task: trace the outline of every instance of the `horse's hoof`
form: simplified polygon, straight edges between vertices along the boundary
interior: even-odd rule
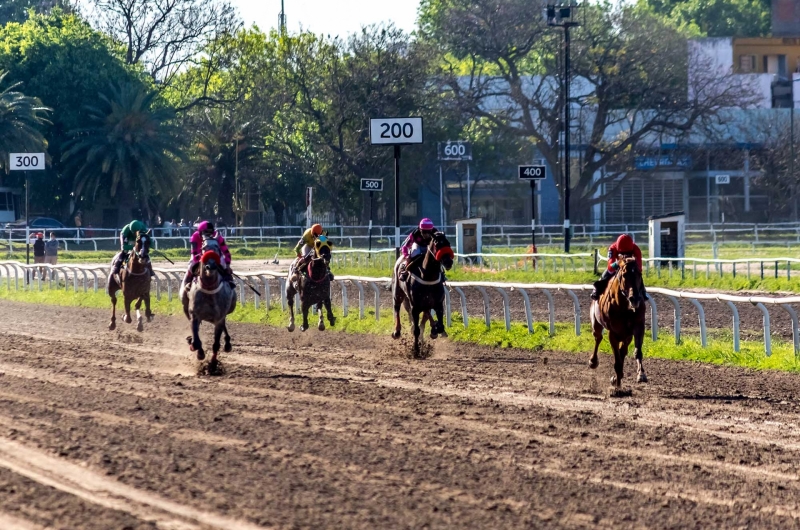
[[[219,364],[217,359],[213,359],[209,362],[208,367],[208,373],[211,375],[217,375],[218,370],[218,366]]]
[[[146,317],[147,319],[147,323],[152,322],[153,318],[153,315],[150,315]]]
[[[232,345],[230,341],[226,341],[223,349],[226,353],[228,353],[232,351]]]
[[[197,350],[196,348],[196,354],[197,360],[201,361],[205,359],[205,353],[203,349],[202,348],[198,348]]]
[[[610,382],[612,386],[619,387],[620,385],[620,384],[618,380],[616,375],[615,375],[610,378]]]
[[[299,328],[301,332],[305,332],[308,328],[305,326],[301,325],[300,328]]]
[[[187,336],[186,339],[187,342],[191,347],[193,339],[192,336]]]
[[[289,332],[293,332],[295,329],[295,324],[293,323],[287,327],[287,329]]]
[[[647,383],[648,381],[648,379],[645,373],[643,372],[637,376],[637,383]]]
[[[117,323],[113,322],[109,325],[108,329],[112,331],[116,329],[116,324]]]
[[[599,363],[600,362],[596,359],[592,359],[594,360],[590,360],[589,367],[591,369],[595,369],[598,367]]]
[[[324,322],[320,322],[318,325],[318,329],[319,331],[323,331],[325,330],[325,326]]]
[[[392,336],[393,339],[399,339],[401,334],[400,331],[394,331],[391,336]]]
[[[126,316],[123,317],[123,322],[128,323],[128,324],[132,323],[132,318],[126,315]]]
[[[334,318],[329,318],[329,322],[330,326],[335,326],[336,319]]]
[[[142,322],[140,321],[139,320],[137,327],[137,331],[142,332],[144,331],[144,327]]]
[[[430,338],[433,340],[436,340],[438,338],[438,334],[434,331],[432,330],[430,334]]]

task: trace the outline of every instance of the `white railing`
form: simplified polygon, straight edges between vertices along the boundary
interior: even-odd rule
[[[523,300],[528,332],[533,334],[534,328],[530,292],[539,292],[547,298],[549,334],[554,336],[556,316],[554,292],[563,292],[570,298],[573,310],[574,334],[581,335],[581,301],[576,293],[590,290],[592,286],[566,284],[483,282],[455,282],[448,282],[445,307],[447,327],[452,326],[451,298],[453,290],[458,296],[463,326],[468,327],[469,319],[466,288],[474,289],[480,294],[484,310],[484,323],[489,328],[492,320],[492,307],[487,290],[493,290],[501,295],[503,302],[503,314],[506,330],[510,330],[511,320],[510,294],[519,293]],[[684,299],[693,305],[698,314],[701,346],[708,346],[704,302],[714,301],[725,303],[732,313],[733,351],[740,352],[740,322],[737,304],[754,305],[762,314],[764,349],[768,357],[772,352],[769,307],[779,307],[790,316],[795,357],[800,353],[800,332],[797,313],[791,304],[800,304],[800,296],[774,298],[762,296],[751,297],[722,294],[681,291],[652,287],[647,292],[665,297],[671,304],[673,311],[673,332],[675,343],[680,345],[682,316],[679,300]],[[62,278],[65,290],[69,289],[71,275],[73,291],[77,292],[82,282],[84,292],[88,290],[89,278],[91,274],[95,293],[99,288],[98,273],[101,280],[108,272],[108,267],[101,266],[57,265],[27,265],[14,261],[1,261],[0,276],[5,276],[7,289],[11,290],[12,278],[15,289],[19,290],[22,276],[22,288],[43,290],[43,273],[34,278],[39,269],[44,269],[51,288],[59,288]],[[237,279],[240,303],[246,304],[251,297],[257,309],[262,300],[267,309],[271,308],[272,300],[270,280],[276,281],[282,308],[286,310],[285,274],[269,270],[250,273],[244,273]],[[386,289],[391,280],[387,277],[340,276],[333,282],[341,288],[342,309],[345,317],[349,311],[348,284],[358,290],[359,318],[364,319],[366,297],[364,287],[368,286],[374,296],[375,318],[380,319],[381,289]],[[184,269],[154,268],[156,297],[160,299],[165,286],[170,301],[177,292],[185,273]],[[652,340],[658,340],[658,306],[652,295],[648,301],[651,310],[650,325]]]

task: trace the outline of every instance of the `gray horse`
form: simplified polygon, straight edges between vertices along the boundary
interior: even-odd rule
[[[192,336],[186,338],[191,350],[197,352],[197,360],[203,360],[205,356],[199,335],[200,321],[210,322],[215,326],[214,333],[213,354],[209,364],[209,370],[213,372],[217,366],[217,357],[220,347],[220,340],[223,333],[225,337],[224,352],[230,352],[232,348],[230,338],[226,326],[226,317],[235,310],[237,299],[235,289],[226,281],[222,280],[219,268],[219,256],[212,252],[208,252],[201,257],[201,262],[197,265],[200,269],[198,279],[192,284],[188,293],[184,290],[181,295],[186,316],[191,322]]]

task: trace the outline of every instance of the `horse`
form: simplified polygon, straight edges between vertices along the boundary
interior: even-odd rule
[[[642,363],[643,358],[642,347],[645,330],[646,309],[645,302],[646,297],[641,273],[634,257],[622,256],[619,260],[619,270],[609,281],[605,291],[598,300],[591,303],[590,316],[595,341],[595,345],[589,366],[592,370],[598,367],[598,349],[603,337],[603,330],[607,329],[610,344],[614,354],[614,364],[615,374],[611,379],[611,384],[620,389],[623,376],[624,361],[628,351],[628,347],[633,339],[637,364],[637,382],[641,383],[648,382]]]
[[[131,323],[132,319],[130,313],[132,301],[136,300],[137,330],[141,332],[144,328],[140,308],[143,301],[145,305],[145,315],[149,323],[152,319],[153,315],[150,308],[151,266],[149,255],[150,241],[150,231],[142,232],[137,232],[135,245],[129,257],[127,265],[120,273],[119,280],[113,272],[113,260],[107,283],[107,290],[112,302],[112,314],[109,330],[114,330],[116,326],[116,313],[117,291],[122,290],[125,308],[124,323]]]
[[[399,278],[399,270],[403,257],[398,258],[393,271],[392,282],[392,292],[394,307],[394,316],[395,328],[391,338],[398,339],[401,334],[400,311],[401,304],[410,316],[414,337],[414,352],[418,353],[420,348],[419,339],[421,332],[420,315],[423,315],[422,325],[427,320],[431,320],[431,339],[435,339],[440,335],[448,337],[443,322],[445,292],[443,279],[442,266],[447,270],[452,269],[454,254],[444,233],[436,232],[428,246],[420,265],[418,256],[407,265],[408,279],[404,281]],[[436,311],[437,322],[433,323],[430,310]]]
[[[294,308],[295,294],[299,292],[303,320],[300,330],[304,332],[309,328],[308,317],[309,308],[314,305],[319,316],[318,327],[320,331],[325,330],[322,308],[324,304],[330,326],[334,326],[336,320],[332,312],[331,303],[331,294],[329,271],[329,265],[331,258],[331,243],[324,235],[315,241],[314,257],[307,260],[306,269],[307,274],[300,275],[299,286],[299,291],[291,280],[295,273],[294,265],[289,271],[285,292],[289,307],[290,315],[290,322],[287,328],[289,332],[293,332],[295,328],[295,313]]]
[[[188,293],[182,296],[184,303],[184,311],[187,317],[191,322],[192,335],[186,338],[191,350],[196,352],[198,360],[203,361],[205,355],[199,335],[200,322],[204,321],[212,323],[214,327],[213,355],[209,362],[209,369],[212,373],[216,368],[218,362],[217,358],[220,347],[220,339],[224,333],[224,352],[232,351],[231,340],[226,325],[226,317],[235,310],[237,301],[236,291],[229,283],[221,278],[220,269],[220,257],[214,251],[207,251],[201,258],[197,277],[191,286]]]

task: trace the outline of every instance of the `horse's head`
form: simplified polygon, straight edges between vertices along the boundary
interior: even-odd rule
[[[444,266],[446,270],[450,270],[452,268],[454,260],[454,254],[448,240],[443,232],[436,232],[433,237],[430,247],[434,258]]]
[[[208,285],[217,281],[219,276],[220,262],[220,257],[215,251],[206,251],[200,259],[201,269],[200,273],[201,281],[204,285]]]
[[[642,276],[635,258],[631,257],[624,257],[619,261],[620,269],[618,274],[619,278],[620,291],[627,300],[632,311],[637,310],[644,300],[644,292]]]
[[[141,263],[146,264],[150,262],[149,253],[151,238],[151,233],[148,229],[147,231],[138,231],[136,235],[136,240],[134,248],[134,253]]]
[[[316,240],[314,244],[316,256],[322,259],[327,266],[331,262],[332,249],[333,244],[327,237],[327,235],[320,235]]]

